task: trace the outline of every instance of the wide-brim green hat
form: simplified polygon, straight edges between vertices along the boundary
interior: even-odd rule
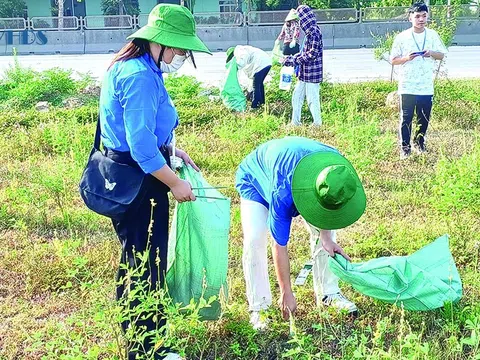
[[[234,53],[235,47],[229,47],[226,52],[227,57]]]
[[[294,170],[292,182],[292,193],[295,206],[302,217],[309,223],[320,229],[329,230],[341,229],[350,225],[359,219],[366,209],[366,197],[363,186],[355,170],[349,161],[339,153],[328,151],[320,151],[308,155],[301,159]]]
[[[286,18],[285,17],[285,22],[295,20],[299,20],[299,17],[296,11],[296,9],[291,9],[288,14]]]
[[[146,40],[170,47],[212,54],[196,33],[196,26],[194,18],[191,12],[184,6],[172,4],[159,4],[153,8],[149,15],[148,24],[144,26],[134,33],[126,38],[133,39],[137,38]]]

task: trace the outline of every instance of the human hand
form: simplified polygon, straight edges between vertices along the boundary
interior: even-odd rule
[[[328,240],[322,242],[322,247],[323,245],[324,250],[328,252],[330,256],[334,257],[336,253],[340,254],[348,260],[351,261],[351,258],[344,252],[343,248],[334,242],[330,240]]]
[[[287,66],[292,66],[293,64],[293,60],[292,62],[293,57],[291,56],[287,56],[285,57],[280,59],[280,63],[281,61],[282,65]]]
[[[405,63],[414,59],[419,56],[418,53],[413,52],[408,55],[404,57],[404,63]]]
[[[284,320],[288,320],[290,316],[290,313],[294,313],[297,309],[297,305],[295,297],[292,291],[289,291],[285,293],[281,292],[279,300],[279,306],[282,312],[282,317],[283,315]]]
[[[176,148],[175,152],[175,156],[181,158],[184,162],[186,165],[190,165],[197,171],[201,171],[186,152],[180,149]]]
[[[170,189],[175,199],[180,203],[188,201],[194,201],[197,199],[196,198],[192,191],[191,186],[189,182],[182,179],[178,179],[174,186],[173,185]]]

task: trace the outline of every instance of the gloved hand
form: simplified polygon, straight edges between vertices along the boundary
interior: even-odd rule
[[[296,41],[294,40],[290,42],[289,47],[290,48],[294,48],[296,45]]]

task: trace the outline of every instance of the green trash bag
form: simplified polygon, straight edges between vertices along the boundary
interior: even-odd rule
[[[227,75],[221,90],[220,96],[225,106],[235,111],[242,112],[246,110],[246,105],[247,103],[245,95],[243,92],[238,80],[238,71],[237,62],[234,56],[226,65],[227,71]]]
[[[184,306],[189,304],[192,298],[197,302],[203,297],[207,302],[213,295],[217,298],[211,305],[200,310],[200,315],[203,320],[215,320],[220,316],[221,310],[220,297],[227,298],[228,245],[230,222],[230,199],[225,197],[217,190],[212,188],[199,172],[195,171],[192,167],[183,165],[180,171],[180,177],[190,182],[197,197],[197,201],[180,203],[176,206],[169,237],[168,255],[166,281],[169,294],[175,303],[180,303]]]
[[[272,61],[275,65],[275,63],[279,63],[280,58],[284,57],[282,49],[281,41],[277,39],[272,50]]]
[[[421,311],[432,310],[443,306],[445,302],[456,302],[462,297],[462,283],[449,248],[448,235],[443,235],[432,243],[422,248],[409,256],[400,256],[384,257],[361,263],[352,264],[343,257],[339,255],[329,259],[329,266],[332,272],[341,279],[350,284],[362,294],[390,303],[400,305],[402,302],[405,309]]]

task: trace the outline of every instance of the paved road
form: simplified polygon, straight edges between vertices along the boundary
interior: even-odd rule
[[[349,82],[379,79],[390,79],[390,66],[384,61],[377,62],[374,58],[372,49],[347,49],[345,50],[325,50],[324,55],[324,67],[328,80],[335,82]],[[22,65],[39,70],[55,67],[72,69],[80,73],[90,72],[93,77],[101,79],[113,56],[112,54],[89,54],[85,55],[31,55],[19,56],[19,60]],[[480,78],[480,45],[471,47],[451,47],[445,63],[445,70],[450,78],[470,78],[475,77]],[[199,80],[207,84],[216,85],[220,83],[224,73],[224,62],[226,57],[225,53],[216,53],[212,56],[201,54],[196,55],[198,70],[194,69],[189,63],[180,69],[180,73],[196,76]],[[0,74],[13,63],[13,56],[0,56]]]

